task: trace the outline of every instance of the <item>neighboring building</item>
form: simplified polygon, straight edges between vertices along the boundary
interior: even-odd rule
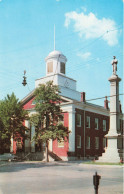
[[[40,84],[45,83],[51,79],[55,85],[58,85],[61,91],[61,95],[62,101],[61,106],[63,117],[62,121],[69,131],[70,131],[68,141],[64,142],[50,141],[49,145],[49,149],[54,156],[56,155],[63,160],[73,160],[79,158],[85,159],[86,158],[96,158],[99,156],[101,156],[104,151],[104,149],[107,145],[106,139],[104,136],[108,133],[109,127],[109,114],[108,102],[107,97],[104,102],[104,107],[100,106],[86,102],[85,97],[85,93],[81,91],[81,93],[76,90],[76,80],[73,79],[66,76],[66,64],[67,60],[65,56],[60,52],[55,50],[48,55],[45,60],[46,62],[46,76],[35,81],[35,88],[37,88]],[[44,153],[44,145],[37,145],[31,141],[34,135],[35,131],[34,127],[30,126],[29,121],[25,121],[25,125],[30,128],[30,140],[25,140],[25,152],[27,153],[29,152],[36,153],[40,152]],[[22,101],[23,107],[25,109],[29,112],[29,116],[35,112],[35,102],[34,91],[30,92]],[[122,128],[122,121],[121,126]]]

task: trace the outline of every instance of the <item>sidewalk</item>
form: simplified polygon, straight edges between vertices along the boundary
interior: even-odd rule
[[[21,161],[21,163],[25,164],[28,163],[28,164],[33,163],[33,164],[35,163],[39,163],[43,164],[52,165],[53,163],[53,165],[57,164],[55,165],[59,164],[57,165],[61,164],[65,165],[74,164],[79,166],[80,167],[88,167],[93,168],[91,167],[104,168],[123,168],[124,166],[124,165],[120,165],[112,164],[114,165],[110,164],[112,165],[108,164],[101,164],[95,163],[97,164],[93,163],[95,164],[90,163],[86,163],[87,161],[82,160],[78,160],[76,161],[53,161],[46,163],[48,162],[42,161]],[[0,155],[0,166],[7,165],[15,162],[13,161],[11,161],[15,156],[11,154],[7,154],[3,155]],[[18,161],[19,164],[20,161]]]
[[[11,160],[15,158],[15,155],[8,153],[3,153],[5,154],[0,154],[0,161],[7,161]]]
[[[11,162],[5,161],[0,161],[0,167],[6,165],[7,165]]]

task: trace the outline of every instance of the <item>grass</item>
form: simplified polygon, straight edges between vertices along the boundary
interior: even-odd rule
[[[88,162],[83,162],[83,164],[88,164],[101,165],[118,165],[122,166],[124,164],[120,163],[108,163],[100,162],[90,161],[86,161]]]

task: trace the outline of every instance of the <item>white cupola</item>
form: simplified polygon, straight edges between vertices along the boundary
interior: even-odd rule
[[[46,76],[54,74],[64,74],[65,76],[66,72],[66,65],[67,59],[62,53],[62,52],[55,50],[51,52],[50,52],[48,56],[45,58],[46,64]]]
[[[63,55],[62,52],[55,50],[51,52],[50,52],[48,56],[45,58],[46,66],[46,76],[36,80],[35,83],[35,88],[39,87],[40,84],[44,84],[49,81],[53,81],[53,84],[58,86],[61,92],[61,94],[62,96],[77,100],[79,100],[80,102],[81,94],[76,89],[76,80],[75,80],[71,78],[66,76],[66,64],[67,60],[66,56]]]

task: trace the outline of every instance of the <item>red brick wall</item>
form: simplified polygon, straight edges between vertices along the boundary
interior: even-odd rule
[[[98,155],[96,156],[102,155],[103,151],[104,153],[103,142],[103,137],[108,133],[109,127],[109,118],[110,117],[99,114],[91,112],[86,111],[85,114],[85,156],[93,156]],[[75,148],[77,157],[79,155],[83,157],[84,155],[84,111],[82,110],[76,109],[76,118],[74,119],[77,119],[77,114],[81,114],[82,121],[81,126],[82,127],[77,127],[76,122],[75,123]],[[81,137],[81,148],[77,148],[77,135],[80,135]],[[86,137],[89,136],[90,138],[90,149],[86,149]],[[86,116],[90,116],[90,128],[86,128]],[[99,149],[95,149],[95,137],[99,137]],[[98,118],[99,122],[99,127],[97,131],[95,128],[95,118]],[[103,120],[106,120],[106,131],[103,131]]]
[[[53,152],[59,156],[61,157],[62,155],[64,157],[65,156],[66,158],[67,154],[69,145],[68,144],[68,140],[67,138],[65,143],[64,141],[64,147],[58,147],[58,141],[57,140],[53,141]],[[64,126],[67,127],[69,126],[68,122],[69,124],[69,117],[67,112],[66,112],[62,114],[64,114]]]
[[[57,140],[53,141],[53,152],[59,156],[67,156],[68,148],[68,139],[66,139],[66,141],[64,143],[64,147],[58,147],[58,141]],[[34,97],[27,102],[26,103],[23,107],[25,109],[31,109],[35,107],[35,105],[32,105],[32,103],[34,99]],[[68,113],[67,112],[63,113],[64,115],[64,126],[67,127],[68,127],[69,123],[68,125],[69,120],[68,122],[69,117],[68,119]]]

